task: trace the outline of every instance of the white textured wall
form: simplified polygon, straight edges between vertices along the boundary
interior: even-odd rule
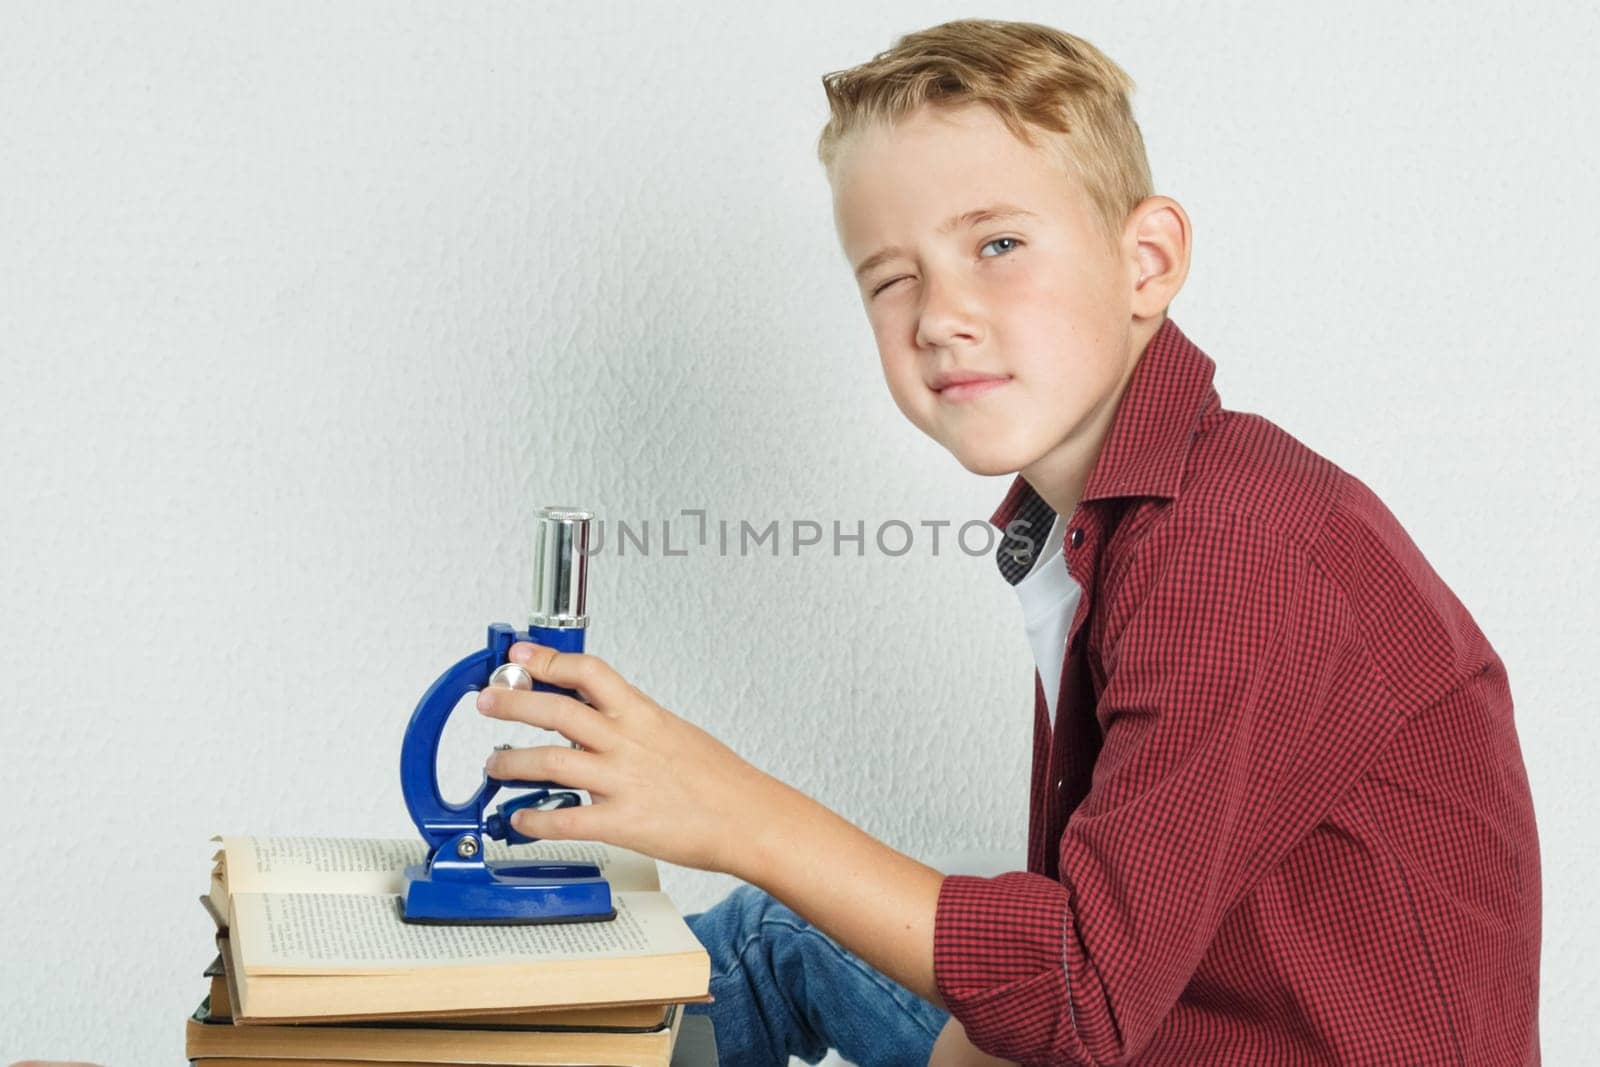
[[[27,1054],[173,1064],[211,952],[199,894],[212,832],[407,834],[395,767],[405,717],[437,671],[480,641],[485,622],[523,617],[534,507],[569,502],[636,521],[703,506],[714,517],[865,522],[986,517],[1007,483],[972,477],[899,418],[879,377],[871,337],[838,250],[813,142],[825,114],[819,75],[863,60],[902,32],[974,11],[952,4],[449,5],[8,4],[0,13],[0,751],[5,898],[0,904],[0,1062]],[[1508,664],[1539,817],[1545,874],[1544,1023],[1546,1063],[1581,1062],[1595,996],[1596,600],[1596,177],[1593,8],[1255,4],[1253,9],[1118,3],[991,5],[979,14],[1050,21],[1095,40],[1130,70],[1158,185],[1192,213],[1197,251],[1174,317],[1216,360],[1224,403],[1267,415],[1374,486],[1473,612]],[[976,846],[1022,848],[1032,668],[1011,595],[984,558],[907,555],[597,559],[591,645],[657,698],[898,847],[923,856]],[[715,901],[726,881],[674,868],[667,886],[686,911]],[[491,735],[450,738],[467,774]]]

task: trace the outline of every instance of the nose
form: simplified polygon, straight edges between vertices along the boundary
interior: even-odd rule
[[[918,321],[917,342],[920,347],[949,347],[958,340],[974,343],[980,340],[978,322],[968,294],[958,284],[940,277],[932,270],[926,271],[922,289],[923,299]]]

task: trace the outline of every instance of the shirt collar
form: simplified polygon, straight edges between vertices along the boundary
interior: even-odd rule
[[[1189,340],[1170,317],[1165,319],[1148,343],[1129,380],[1080,499],[1082,503],[1132,496],[1176,497],[1196,426],[1204,415],[1220,404],[1212,384],[1215,362]],[[1021,474],[1017,474],[989,522],[1003,531],[1023,507],[1035,508],[1042,502]]]

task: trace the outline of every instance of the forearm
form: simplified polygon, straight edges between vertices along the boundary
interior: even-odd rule
[[[989,1055],[972,1044],[959,1020],[951,1016],[937,1038],[929,1056],[927,1067],[1007,1067],[1014,1062]]]
[[[729,864],[731,873],[765,890],[865,962],[936,1006],[944,1007],[934,983],[933,960],[934,920],[943,874],[883,844],[816,801],[777,780],[768,777],[761,797],[749,807],[752,820],[746,842]]]

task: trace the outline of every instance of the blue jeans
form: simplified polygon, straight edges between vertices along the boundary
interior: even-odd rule
[[[855,957],[764,891],[744,884],[708,911],[686,916],[687,923],[710,954],[712,1004],[689,1005],[686,1012],[711,1016],[721,1067],[786,1067],[792,1054],[815,1064],[832,1048],[858,1067],[923,1067],[948,1015]]]

